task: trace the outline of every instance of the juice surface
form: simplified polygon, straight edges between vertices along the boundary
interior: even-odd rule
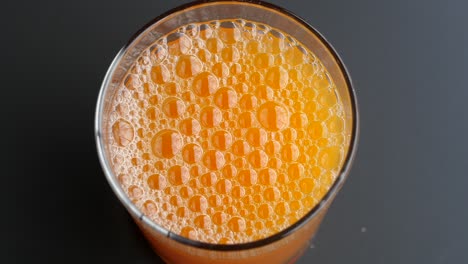
[[[222,20],[184,26],[159,39],[138,58],[127,74],[113,98],[108,127],[110,135],[107,143],[110,151],[112,168],[122,187],[136,206],[154,222],[173,232],[192,239],[212,243],[244,243],[271,236],[296,222],[318,203],[334,182],[348,149],[349,137],[346,133],[343,106],[328,72],[315,55],[287,34],[259,23],[242,20]]]

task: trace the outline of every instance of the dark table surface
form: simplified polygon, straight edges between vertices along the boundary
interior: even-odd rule
[[[466,1],[408,0],[378,1],[368,0],[288,1],[270,1],[286,8],[303,18],[323,33],[339,52],[350,70],[358,96],[362,123],[359,150],[351,175],[329,211],[313,245],[298,263],[367,263],[371,264],[416,263],[468,263],[468,209],[468,169],[468,117],[466,108],[468,72],[468,21]],[[0,196],[2,202],[0,263],[157,263],[161,261],[151,250],[109,188],[98,163],[93,134],[93,123],[95,104],[101,81],[112,59],[133,33],[152,18],[186,1],[131,1],[111,0],[91,1],[28,0],[2,3],[0,20],[2,26],[0,83],[2,87],[1,119],[2,175]]]

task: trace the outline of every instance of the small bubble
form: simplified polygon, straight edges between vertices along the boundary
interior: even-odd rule
[[[250,186],[256,184],[257,180],[257,174],[255,170],[249,169],[245,169],[247,170],[241,170],[238,175],[238,181],[244,186]]]
[[[225,64],[227,63],[223,63],[219,62],[221,63],[216,63],[212,68],[213,73],[217,76],[221,78],[224,78],[228,76],[229,74],[229,67]]]
[[[193,136],[198,135],[201,129],[200,123],[196,120],[192,118],[188,118],[181,121],[179,125],[179,129],[181,132],[183,134],[187,136]]]
[[[127,121],[122,119],[120,119],[116,121],[112,127],[113,136],[115,141],[119,146],[123,146],[124,147],[128,145],[133,140],[134,136],[134,129],[132,125]]]
[[[174,55],[178,55],[187,54],[190,50],[192,46],[192,42],[190,38],[184,34],[182,33],[171,33],[167,38],[167,44],[168,46],[169,54]]]
[[[180,77],[186,79],[196,75],[201,72],[202,68],[202,63],[197,57],[189,55],[185,56],[181,56],[178,61],[176,65],[176,74]]]
[[[175,97],[170,97],[163,102],[162,108],[165,115],[170,118],[178,118],[184,113],[185,109],[185,105],[182,100],[179,99]]]
[[[151,142],[152,151],[155,156],[168,159],[171,158],[181,150],[182,146],[182,139],[179,133],[173,130],[166,129],[161,131],[154,136]]]
[[[261,168],[266,167],[266,166],[268,162],[268,157],[266,153],[262,150],[254,150],[249,154],[248,159],[253,168]]]
[[[188,205],[190,210],[194,212],[205,212],[208,206],[208,202],[206,198],[205,197],[200,195],[196,195],[189,200]]]
[[[192,87],[193,90],[195,94],[201,97],[206,97],[215,93],[219,86],[219,83],[217,78],[212,73],[204,72],[196,76],[193,82]]]
[[[175,186],[187,183],[187,182],[190,177],[188,168],[184,166],[175,165],[168,169],[167,176],[168,178],[170,183]]]
[[[286,110],[281,106],[273,102],[268,102],[262,105],[261,105],[258,111],[258,117],[257,115],[258,120],[262,126],[268,130],[272,131],[276,131],[282,129],[287,126],[289,122],[288,118],[288,114]]]
[[[147,180],[147,182],[148,186],[152,189],[161,190],[165,188],[166,186],[166,178],[158,174],[154,174],[150,176],[149,176]]]
[[[158,84],[162,84],[167,82],[170,80],[171,74],[169,70],[163,65],[158,65],[151,68],[151,78],[154,83]]]
[[[227,217],[225,213],[221,212],[217,212],[212,215],[212,222],[217,225],[223,225],[225,222]]]
[[[223,167],[225,163],[225,159],[223,153],[219,151],[215,150],[209,150],[204,154],[203,159],[203,163],[205,167],[211,170],[218,170],[222,167]]]
[[[206,46],[208,50],[212,53],[217,53],[221,51],[223,47],[223,43],[217,38],[210,38],[206,40]]]
[[[254,114],[250,112],[246,112],[241,114],[240,115],[238,120],[240,128],[248,128],[253,126],[255,118]]]
[[[239,51],[234,47],[227,47],[222,49],[221,54],[222,59],[226,62],[236,62],[239,60],[240,56]]]
[[[275,170],[270,168],[265,168],[267,169],[260,170],[259,175],[259,182],[264,185],[273,185],[276,183],[277,175],[276,171]]]
[[[221,88],[215,93],[214,97],[214,101],[216,105],[222,109],[227,109],[235,107],[237,103],[237,94],[233,89],[229,88]]]
[[[221,131],[216,131],[213,135],[211,139],[212,139],[212,143],[214,147],[220,150],[225,150],[229,148],[232,144],[232,137],[230,133],[226,131],[220,130]]]
[[[233,44],[236,42],[241,40],[242,36],[240,31],[233,22],[227,21],[220,24],[220,28],[218,34],[220,38],[224,43],[229,44]]]
[[[219,125],[222,120],[222,115],[221,111],[217,108],[210,106],[206,106],[208,107],[203,108],[200,113],[200,117],[201,123],[204,127],[211,128]]]
[[[216,184],[216,188],[217,192],[221,194],[225,194],[230,193],[230,192],[232,188],[232,182],[227,179],[220,179]]]
[[[234,177],[237,173],[237,168],[232,165],[226,165],[222,170],[222,174],[224,177],[229,179],[230,178]]]
[[[187,144],[182,150],[182,156],[184,161],[189,164],[193,164],[198,162],[200,161],[203,154],[203,150],[202,149],[199,145],[195,144]]]
[[[233,217],[229,220],[228,224],[228,228],[229,227],[231,231],[236,232],[241,232],[245,230],[246,228],[246,224],[244,219],[239,217]]]

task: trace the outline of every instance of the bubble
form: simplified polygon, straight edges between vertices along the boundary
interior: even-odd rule
[[[191,55],[187,55],[185,56],[181,56],[178,61],[176,65],[176,74],[180,77],[186,79],[196,75],[201,72],[202,68],[202,62],[196,57]]]
[[[224,62],[236,62],[239,60],[240,56],[239,51],[234,47],[230,47],[232,46],[224,48],[223,48],[221,52],[221,56]]]
[[[287,63],[292,66],[296,66],[304,62],[304,53],[297,47],[292,47],[286,51],[285,55],[286,63]]]
[[[195,119],[191,118],[187,118],[187,119],[182,120],[179,125],[179,129],[181,133],[187,136],[193,136],[198,135],[201,129],[200,123]]]
[[[194,219],[194,223],[197,227],[202,229],[206,229],[210,228],[211,224],[211,220],[209,216],[207,215],[199,215]]]
[[[237,174],[237,170],[235,166],[231,165],[225,165],[227,166],[223,167],[222,171],[221,171],[223,176],[228,179],[233,177]]]
[[[239,217],[233,217],[229,220],[228,224],[228,228],[229,227],[231,231],[236,232],[241,232],[245,230],[246,228],[246,224],[244,219]]]
[[[180,188],[179,193],[181,197],[186,199],[192,196],[193,195],[193,191],[190,187],[184,186]]]
[[[262,150],[255,150],[251,152],[248,157],[250,164],[255,168],[262,168],[266,166],[268,162],[268,157],[266,153]]]
[[[254,65],[259,69],[263,69],[267,68],[272,65],[273,61],[273,56],[267,53],[260,53],[256,55],[254,61]]]
[[[298,159],[300,152],[298,147],[294,144],[286,144],[282,149],[282,156],[283,160],[288,162],[295,161]]]
[[[255,54],[259,52],[260,48],[260,44],[256,41],[250,41],[247,45],[246,49],[248,53],[253,54]]]
[[[166,178],[158,174],[154,174],[150,176],[149,176],[147,180],[147,183],[148,185],[151,189],[160,190],[164,189],[166,186]]]
[[[298,163],[292,163],[288,168],[288,173],[289,179],[294,180],[301,178],[304,174],[305,169],[303,165]]]
[[[321,92],[318,97],[318,100],[322,106],[331,107],[333,107],[337,102],[337,98],[335,92],[332,90],[326,90],[325,92]]]
[[[230,193],[230,192],[232,188],[232,182],[227,179],[220,179],[216,184],[216,191],[221,194],[225,194]]]
[[[151,79],[154,83],[158,84],[162,84],[167,82],[170,80],[171,74],[169,70],[163,65],[158,65],[151,68]]]
[[[206,48],[212,53],[216,53],[220,52],[223,47],[223,43],[217,38],[210,38],[206,40]]]
[[[143,210],[142,210],[144,214],[151,217],[152,216],[156,215],[158,213],[158,209],[156,205],[153,201],[149,200],[147,200],[143,205]]]
[[[253,126],[255,118],[254,114],[250,112],[246,112],[239,115],[239,120],[238,120],[240,128],[248,128]]]
[[[233,44],[238,41],[240,41],[242,36],[241,35],[240,31],[236,26],[235,24],[229,21],[225,21],[227,22],[223,22],[220,24],[220,28],[218,34],[220,38],[224,43],[229,44]]]
[[[174,96],[175,95],[177,95],[180,89],[178,84],[171,82],[173,83],[168,83],[164,85],[164,90],[166,94]]]
[[[257,174],[255,170],[251,169],[247,169],[245,170],[241,170],[238,175],[238,180],[241,185],[246,186],[250,186],[256,184],[257,180]]]
[[[315,88],[320,90],[321,89],[325,89],[329,87],[330,85],[330,84],[327,78],[323,76],[318,77],[314,78],[313,83],[313,84]]]
[[[211,53],[207,50],[200,50],[199,52],[198,50],[197,57],[203,62],[209,62],[211,59]]]
[[[270,168],[265,168],[267,169],[260,170],[259,175],[259,182],[264,185],[273,185],[276,183],[277,175],[276,171],[275,170]]]
[[[126,78],[124,82],[125,87],[130,90],[133,90],[141,86],[142,83],[139,78],[138,75],[134,74],[129,74]]]
[[[272,213],[273,210],[272,209],[269,205],[265,204],[263,204],[259,206],[258,211],[258,216],[263,219],[268,219]]]
[[[267,139],[267,134],[264,129],[258,128],[253,127],[248,129],[245,135],[246,140],[248,141],[251,146],[255,147],[259,147],[264,145]]]
[[[209,172],[204,174],[200,177],[200,183],[201,181],[202,185],[208,187],[212,185],[217,182],[217,177],[215,173],[213,172]]]
[[[196,76],[193,82],[192,87],[193,90],[195,94],[201,97],[206,97],[215,93],[219,86],[218,79],[211,73],[207,72],[203,72]]]
[[[196,239],[198,234],[196,230],[193,228],[189,226],[185,226],[187,227],[182,228],[180,235],[187,238],[194,240]]]
[[[199,145],[195,144],[186,144],[182,150],[182,155],[183,159],[186,163],[191,164],[198,163],[201,159],[203,154],[203,150],[202,149]]]
[[[190,53],[189,52],[192,46],[192,42],[190,38],[184,34],[182,33],[172,33],[174,34],[170,34],[167,38],[167,42],[169,53],[172,55],[178,55]]]
[[[229,67],[225,64],[227,63],[217,63],[213,66],[212,71],[217,77],[224,78],[228,76],[229,74]]]
[[[242,96],[239,103],[240,103],[240,107],[244,110],[252,110],[257,107],[257,98],[253,95],[250,94],[246,94]]]
[[[187,183],[187,182],[189,178],[190,177],[188,168],[184,166],[177,165],[170,167],[167,173],[167,177],[168,177],[170,183],[175,186]]]
[[[217,108],[211,106],[207,106],[202,109],[200,113],[200,119],[201,123],[204,127],[211,128],[219,125],[222,120],[222,115],[221,111]]]
[[[287,71],[280,67],[275,67],[268,70],[265,80],[267,84],[268,85],[275,89],[284,89],[289,82],[289,78],[288,73]]]
[[[307,194],[312,192],[315,186],[314,180],[310,178],[305,178],[300,181],[299,185],[302,192]]]
[[[285,108],[274,102],[267,102],[259,107],[257,118],[261,125],[266,129],[270,131],[277,131],[282,129],[288,125],[288,114]]]
[[[203,163],[205,167],[211,170],[218,170],[222,167],[223,167],[225,163],[225,159],[223,153],[219,151],[215,150],[209,150],[204,154],[203,159]]]
[[[206,24],[202,24],[201,26],[200,24],[199,35],[202,39],[207,39],[211,37],[213,33],[213,31],[210,26]]]
[[[332,133],[340,133],[343,131],[344,125],[343,119],[337,116],[332,116],[328,121],[327,123],[328,131]]]
[[[221,130],[215,132],[212,137],[212,143],[214,147],[220,150],[225,150],[229,148],[232,144],[232,137],[230,133],[226,131]]]
[[[170,118],[178,118],[184,113],[185,109],[185,105],[181,99],[174,97],[170,97],[163,102],[162,108],[165,115]]]
[[[318,139],[322,137],[323,133],[322,123],[320,122],[311,122],[308,127],[308,129],[307,131],[309,135],[312,139]]]
[[[138,199],[142,197],[143,195],[143,191],[140,187],[133,185],[128,188],[128,194],[131,199]]]
[[[222,212],[217,212],[213,214],[212,218],[212,222],[217,225],[219,226],[224,224],[226,221],[227,215]]]
[[[233,89],[229,88],[221,88],[215,93],[214,97],[214,101],[217,106],[222,109],[227,109],[235,107],[237,104],[237,94]]]
[[[131,143],[134,137],[134,129],[132,125],[127,121],[123,119],[119,119],[113,124],[112,129],[113,137],[117,145],[124,147]]]
[[[257,98],[267,100],[272,100],[273,98],[274,93],[272,89],[272,88],[269,87],[265,85],[259,85],[256,90],[255,93],[257,97]]]
[[[167,129],[161,131],[154,136],[151,142],[152,151],[155,156],[168,159],[171,158],[181,150],[183,142],[181,137],[179,133],[174,130]]]
[[[189,209],[194,212],[205,212],[208,206],[208,202],[206,198],[200,195],[196,195],[189,200]]]
[[[308,123],[308,119],[306,114],[301,112],[302,113],[295,113],[291,115],[290,122],[291,126],[295,128],[301,128],[306,127]]]
[[[241,186],[235,186],[234,188],[233,186],[232,193],[233,197],[238,198],[240,198],[244,196],[246,192],[245,190],[246,189]]]
[[[339,163],[340,163],[342,158],[341,151],[339,147],[330,147],[323,150],[319,153],[319,162],[322,167],[326,169],[329,169],[338,168]]]
[[[150,57],[153,63],[156,64],[162,62],[167,56],[167,49],[166,49],[162,46],[157,44],[150,47],[149,52],[150,50]]]
[[[290,213],[290,208],[288,203],[285,202],[281,202],[277,204],[275,208],[275,213],[281,216],[282,216],[286,215]]]
[[[211,195],[208,200],[210,206],[213,207],[217,207],[222,206],[223,202],[220,195],[219,195],[213,194],[215,195]]]
[[[280,198],[280,194],[279,190],[275,187],[268,187],[264,192],[264,196],[267,201],[274,201],[279,199]]]
[[[242,140],[237,140],[239,141],[234,142],[232,146],[232,150],[233,154],[237,155],[238,156],[243,156],[249,152],[250,152],[250,148],[248,143],[246,141]]]

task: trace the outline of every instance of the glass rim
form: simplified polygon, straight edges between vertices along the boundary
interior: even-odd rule
[[[278,241],[289,236],[313,219],[320,213],[339,191],[348,175],[356,153],[358,143],[359,129],[359,118],[357,98],[349,72],[338,53],[334,48],[321,33],[303,19],[283,8],[273,4],[258,0],[198,0],[186,4],[180,5],[154,18],[138,30],[120,50],[113,60],[106,73],[99,92],[95,115],[95,137],[97,150],[100,163],[106,178],[114,193],[127,210],[145,225],[149,227],[156,232],[184,245],[191,246],[196,248],[219,251],[232,251],[245,250],[263,247]],[[244,243],[230,244],[217,244],[204,242],[187,238],[164,228],[151,220],[139,209],[134,205],[123,190],[113,172],[106,156],[104,140],[102,136],[102,128],[103,108],[106,92],[109,86],[110,80],[118,64],[133,42],[143,33],[154,24],[170,15],[180,12],[188,8],[209,4],[236,3],[251,5],[276,11],[299,23],[303,26],[321,42],[330,53],[335,60],[337,65],[341,72],[345,81],[350,99],[350,103],[352,118],[352,123],[351,136],[347,153],[341,168],[333,184],[322,198],[319,203],[293,224],[282,230],[268,237],[253,241]]]

